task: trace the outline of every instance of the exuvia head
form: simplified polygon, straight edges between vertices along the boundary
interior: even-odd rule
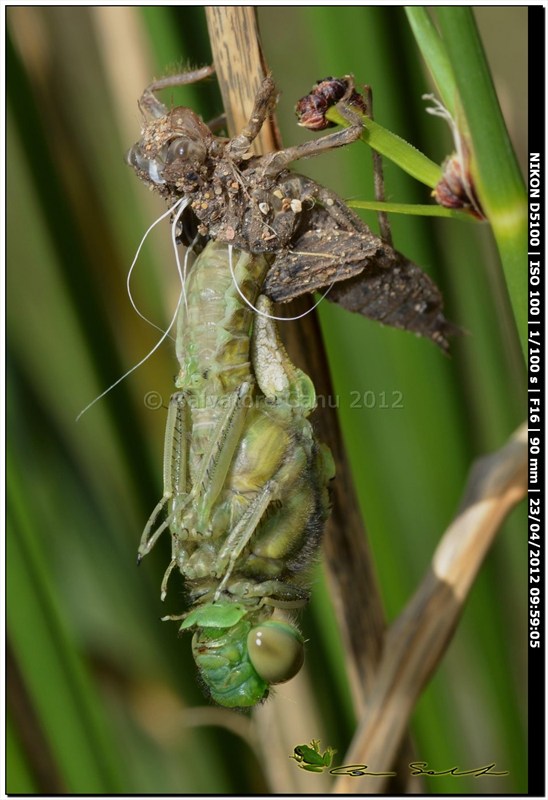
[[[145,134],[127,153],[126,160],[140,175],[155,185],[162,185],[169,181],[169,175],[164,175],[165,171],[180,175],[188,171],[199,168],[207,158],[209,144],[213,137],[209,129],[192,110],[185,107],[176,107],[154,123],[149,123]]]

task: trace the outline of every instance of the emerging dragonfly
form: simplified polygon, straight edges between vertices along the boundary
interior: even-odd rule
[[[307,571],[316,554],[329,507],[328,484],[335,472],[329,449],[317,442],[308,418],[316,403],[313,382],[290,361],[278,336],[270,311],[270,301],[259,293],[272,257],[242,249],[242,238],[234,234],[237,249],[209,235],[202,250],[184,277],[184,302],[180,303],[176,347],[180,370],[169,406],[165,440],[164,493],[144,530],[139,550],[139,560],[148,553],[166,528],[171,532],[172,558],[162,582],[162,599],[172,570],[179,569],[185,579],[191,610],[182,616],[181,630],[193,628],[193,655],[212,699],[227,707],[251,706],[267,697],[270,685],[290,679],[303,664],[303,640],[295,625],[272,618],[275,608],[296,609],[308,602]],[[141,139],[127,156],[141,177],[182,202],[177,216],[183,217],[194,185],[210,181],[210,200],[214,204],[219,184],[208,173],[213,163],[230,172],[228,191],[240,190],[238,163],[253,138],[253,133],[230,141],[217,139],[189,109],[177,108],[168,112],[147,89],[140,104],[150,114]],[[225,151],[239,153],[231,159]]]
[[[452,326],[443,318],[441,294],[425,274],[370,231],[335,194],[286,168],[292,161],[353,142],[362,134],[358,124],[312,141],[259,157],[250,156],[250,146],[277,102],[272,78],[264,79],[245,130],[232,139],[219,137],[188,107],[166,108],[156,97],[157,90],[206,78],[214,70],[207,68],[154,82],[143,93],[139,103],[145,119],[141,139],[128,153],[128,164],[172,205],[174,233],[199,256],[183,274],[184,294],[178,317],[177,349],[180,371],[168,411],[164,463],[164,492],[143,533],[138,559],[149,553],[163,531],[170,529],[173,553],[161,587],[164,599],[170,574],[176,568],[185,578],[191,609],[180,617],[182,630],[194,629],[193,654],[212,699],[228,707],[251,706],[267,697],[270,685],[290,679],[303,662],[303,639],[294,625],[272,618],[276,609],[296,609],[308,601],[307,572],[316,555],[329,507],[328,485],[335,472],[329,449],[317,442],[308,418],[316,403],[312,381],[291,363],[278,337],[270,311],[270,299],[283,301],[355,275],[366,287],[361,313],[429,337],[444,349]]]
[[[210,67],[183,75],[167,77],[150,85],[139,102],[146,120],[140,142],[130,150],[129,161],[139,176],[173,204],[185,197],[190,203],[181,218],[182,238],[188,244],[195,234],[220,241],[246,252],[266,254],[271,262],[262,290],[274,302],[286,302],[298,296],[335,284],[327,297],[364,316],[429,338],[444,350],[448,350],[448,337],[459,330],[444,318],[442,293],[420,268],[374,233],[336,194],[312,180],[287,169],[291,162],[355,142],[364,130],[358,116],[349,117],[350,126],[308,142],[259,157],[250,156],[249,149],[276,103],[277,93],[270,75],[265,78],[259,90],[248,125],[239,135],[230,140],[216,136],[190,108],[179,107],[168,111],[153,93],[163,88],[193,82],[213,73]],[[345,92],[336,107],[347,117],[356,97],[352,81],[347,80]]]

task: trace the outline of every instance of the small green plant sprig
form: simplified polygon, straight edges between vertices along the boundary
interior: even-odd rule
[[[526,195],[524,184],[502,115],[472,10],[464,7],[436,9],[439,32],[430,14],[424,7],[407,7],[406,13],[414,35],[442,102],[432,112],[450,121],[462,173],[469,181],[482,213],[490,224],[496,241],[522,347],[526,345],[526,326],[527,320],[526,283],[523,277],[527,230]],[[357,107],[351,109],[360,116],[363,126],[362,140],[377,152],[388,158],[413,177],[434,190],[444,175],[444,169],[400,137],[378,124]],[[463,221],[478,221],[472,212],[437,205],[419,205],[353,200],[347,204],[359,209],[454,218]],[[334,106],[326,112],[326,118],[331,124],[348,125],[346,117]],[[448,170],[451,158],[444,165]]]

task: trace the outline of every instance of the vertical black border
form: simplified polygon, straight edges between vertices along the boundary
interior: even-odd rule
[[[545,343],[544,330],[545,276],[545,104],[545,27],[546,9],[542,6],[530,6],[528,12],[529,105],[528,110],[528,309],[529,313],[528,338],[528,417],[529,439],[528,556],[528,679],[529,707],[528,730],[529,737],[528,788],[529,795],[545,797],[545,666],[546,602],[544,574],[546,559],[545,553],[544,516],[546,512],[544,497],[544,428],[545,406],[544,386],[545,372],[543,355]]]

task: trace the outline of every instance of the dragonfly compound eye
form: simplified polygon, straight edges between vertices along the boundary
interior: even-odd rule
[[[140,172],[147,174],[150,181],[156,184],[162,184],[166,182],[160,174],[159,163],[156,159],[149,159],[143,155],[139,144],[138,144],[130,148],[126,156],[126,160],[129,165]]]
[[[167,148],[165,155],[165,160],[166,166],[177,161],[189,161],[202,163],[205,159],[207,154],[207,150],[203,143],[186,136],[181,136],[171,141]]]
[[[269,684],[281,683],[290,680],[301,669],[304,659],[304,648],[302,636],[294,627],[286,623],[272,621],[268,621],[251,629],[247,637],[248,656],[253,666],[260,677]]]

